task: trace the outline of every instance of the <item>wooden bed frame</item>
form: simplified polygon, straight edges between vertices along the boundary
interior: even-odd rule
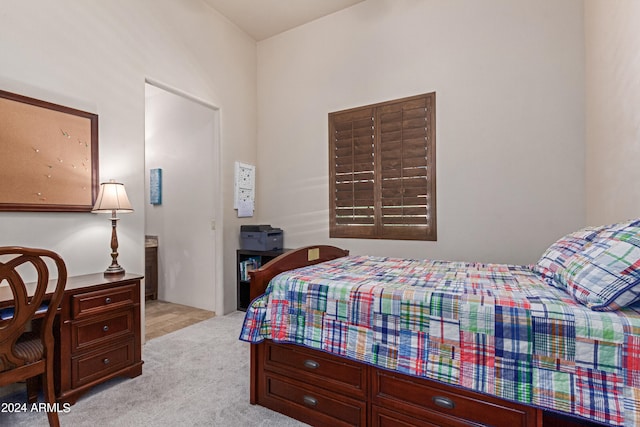
[[[457,426],[556,427],[599,426],[594,423],[550,412],[422,378],[413,377],[293,344],[277,344],[267,340],[263,343],[251,345],[250,401],[315,426],[433,426],[438,425]],[[349,251],[331,246],[310,246],[287,252],[250,273],[251,279],[250,295],[252,300],[264,293],[271,279],[279,273],[349,255]]]

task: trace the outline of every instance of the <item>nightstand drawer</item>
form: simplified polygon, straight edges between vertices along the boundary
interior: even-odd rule
[[[134,360],[134,340],[132,339],[112,345],[100,351],[92,352],[76,357],[72,358],[72,387],[75,388],[91,381],[99,379],[109,374],[132,364]]]
[[[133,333],[134,323],[134,310],[119,311],[111,314],[72,323],[72,347],[74,352],[90,346],[112,340],[125,335],[129,335]]]
[[[295,345],[273,345],[269,342],[266,347],[265,356],[265,369],[334,391],[341,392],[351,396],[365,397],[366,393],[367,375],[361,364],[360,364],[319,351]]]
[[[139,295],[136,294],[137,288],[136,284],[132,284],[99,291],[77,294],[72,297],[72,318],[76,319],[103,312],[132,305],[139,300]]]

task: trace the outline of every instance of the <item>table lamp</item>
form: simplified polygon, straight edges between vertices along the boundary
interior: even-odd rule
[[[112,230],[111,241],[111,256],[112,260],[111,264],[104,273],[105,276],[118,275],[122,275],[126,271],[117,263],[118,251],[117,253],[118,245],[117,234],[116,229],[119,218],[115,217],[117,212],[125,213],[134,212],[128,198],[123,184],[110,180],[109,182],[101,183],[99,193],[95,204],[92,210],[95,213],[111,213]]]

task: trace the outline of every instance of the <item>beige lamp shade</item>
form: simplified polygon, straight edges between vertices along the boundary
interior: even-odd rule
[[[103,213],[122,212],[133,212],[133,209],[127,195],[123,184],[110,180],[109,182],[101,183],[99,193],[95,204],[91,212]]]

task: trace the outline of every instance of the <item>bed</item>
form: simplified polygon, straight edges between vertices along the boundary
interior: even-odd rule
[[[640,246],[640,219],[599,227],[589,227],[563,237],[546,250],[536,265],[512,265],[356,256],[332,246],[308,247],[286,253],[252,273],[251,289],[253,301],[246,314],[240,338],[251,344],[251,401],[314,425],[428,426],[433,425],[558,426],[594,423],[624,426],[640,426]]]

